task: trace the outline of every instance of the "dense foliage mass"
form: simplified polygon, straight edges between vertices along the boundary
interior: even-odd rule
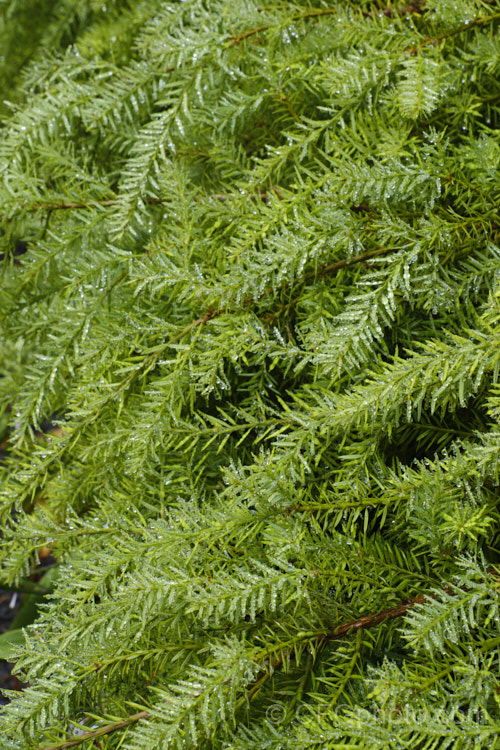
[[[500,177],[500,3],[490,0],[233,2],[193,0],[1,2],[2,86],[9,87],[0,136],[1,270],[0,329],[0,410],[9,435],[10,460],[2,482],[2,581],[18,586],[49,551],[59,566],[55,588],[16,652],[18,670],[27,684],[0,717],[0,746],[8,748],[95,746],[106,750],[370,748],[500,748],[500,580],[498,488],[500,481]],[[56,434],[42,435],[47,419],[58,421]]]

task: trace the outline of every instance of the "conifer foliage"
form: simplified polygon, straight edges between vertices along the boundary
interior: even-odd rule
[[[57,583],[14,656],[26,689],[12,698],[0,717],[0,746],[10,749],[97,747],[107,750],[369,748],[500,748],[500,560],[499,556],[500,352],[500,4],[493,0],[302,0],[268,3],[255,0],[81,1],[0,0],[4,113],[0,135],[1,286],[0,311],[0,411],[9,431],[9,460],[1,482],[2,582],[19,586],[47,550],[57,563]],[[58,434],[39,436],[48,418],[60,424]]]

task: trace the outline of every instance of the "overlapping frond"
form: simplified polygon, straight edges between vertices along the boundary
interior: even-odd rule
[[[95,741],[107,750],[367,748],[495,748],[499,722],[498,582],[500,451],[499,164],[498,3],[469,0],[402,3],[358,2],[161,2],[0,2],[0,45],[8,38],[0,78],[13,88],[0,133],[0,443],[8,452],[0,477],[1,581],[20,586],[50,554],[57,571],[52,589],[13,657],[28,686],[3,709],[0,740],[17,750]],[[26,41],[24,60],[13,50]]]

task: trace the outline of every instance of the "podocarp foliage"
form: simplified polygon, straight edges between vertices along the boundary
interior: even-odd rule
[[[0,408],[10,451],[1,482],[1,583],[20,587],[48,554],[57,568],[57,583],[13,654],[25,689],[12,695],[0,718],[1,746],[20,750],[84,746],[113,750],[213,749],[236,750],[498,748],[500,724],[500,574],[499,540],[500,426],[500,3],[492,0],[299,0],[288,2],[175,0],[47,2],[1,0],[3,110],[0,138],[1,268],[0,331]]]

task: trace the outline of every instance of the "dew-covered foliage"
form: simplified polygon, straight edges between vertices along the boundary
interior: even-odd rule
[[[269,750],[406,748],[431,750],[500,747],[499,515],[500,451],[500,3],[494,0],[302,0],[267,3],[254,0],[192,0],[0,2],[1,80],[5,85],[0,141],[0,422],[9,436],[9,458],[1,482],[1,583],[19,586],[48,553],[57,565],[57,584],[15,654],[24,688],[0,715],[0,746],[20,750],[43,748]]]

